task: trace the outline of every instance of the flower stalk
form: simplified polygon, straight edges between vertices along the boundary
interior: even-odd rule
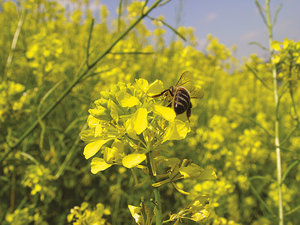
[[[160,194],[159,187],[153,187],[153,191],[155,199],[155,209],[156,225],[161,225],[162,223],[162,213],[161,202],[161,198]],[[148,152],[147,155],[147,164],[152,183],[156,183],[156,178],[153,174],[151,165],[150,160],[151,162],[150,156],[151,158],[151,152]]]
[[[274,61],[274,51],[271,45],[272,45],[273,39],[273,34],[272,29],[273,25],[271,21],[270,8],[270,1],[266,0],[266,9],[267,23],[269,38],[269,48],[271,60],[273,80],[274,98],[275,108],[276,110],[275,115],[275,122],[274,127],[276,152],[277,164],[277,176],[278,190],[279,212],[279,225],[283,225],[283,211],[282,196],[282,192],[281,183],[282,179],[281,172],[282,174],[281,167],[281,156],[280,151],[279,126],[279,114],[277,109],[279,105],[278,89],[277,78],[278,74],[277,73],[276,63]]]

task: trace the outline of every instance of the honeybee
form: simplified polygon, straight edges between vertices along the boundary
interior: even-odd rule
[[[176,114],[177,115],[179,115],[185,112],[187,116],[188,120],[191,115],[191,109],[192,107],[191,98],[200,98],[204,96],[204,92],[203,90],[199,88],[194,86],[192,82],[193,77],[191,72],[187,71],[185,71],[180,77],[176,85],[175,86],[171,86],[170,88],[163,91],[159,94],[150,97],[155,98],[161,96],[166,93],[166,95],[165,96],[170,98],[170,102],[168,106],[172,108]]]

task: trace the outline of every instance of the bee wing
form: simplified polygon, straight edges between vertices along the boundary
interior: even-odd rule
[[[190,92],[191,98],[200,98],[204,96],[204,91],[201,89],[197,87],[194,87],[190,89]]]
[[[181,76],[178,81],[176,85],[177,86],[183,86],[189,90],[192,99],[193,98],[200,98],[204,96],[204,91],[201,89],[197,87],[195,87],[193,81],[192,83],[193,77],[193,76],[191,72],[189,71],[185,71]]]
[[[191,72],[187,71],[185,71],[180,77],[176,85],[174,86],[185,86],[185,87],[190,83],[191,83],[193,77]]]

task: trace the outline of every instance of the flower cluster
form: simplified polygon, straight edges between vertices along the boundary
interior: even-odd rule
[[[181,162],[179,158],[168,158],[162,154],[167,141],[184,139],[190,130],[188,118],[183,114],[177,117],[173,109],[168,107],[172,99],[170,95],[162,95],[162,97],[158,97],[164,90],[163,83],[157,80],[150,84],[145,79],[137,79],[135,85],[122,83],[112,86],[110,91],[101,91],[102,98],[95,101],[96,108],[89,110],[90,115],[88,119],[88,125],[90,129],[86,130],[81,133],[81,140],[88,142],[84,150],[84,155],[86,159],[92,158],[91,163],[91,172],[94,174],[107,169],[114,165],[118,165],[130,169],[135,167],[142,170],[147,177],[142,183],[139,183],[134,170],[131,170],[136,182],[136,187],[146,184],[149,178],[160,178],[161,180],[152,183],[152,188],[157,188],[170,182],[181,194],[189,195],[189,193],[181,189],[175,182],[183,179],[212,180],[216,178],[216,173],[212,170],[205,170],[193,163],[189,160],[185,159]],[[176,214],[172,215],[170,219],[172,221],[184,218],[188,218],[198,222],[208,218],[209,213],[206,211],[205,207],[208,197],[195,200],[198,205],[192,205]],[[143,214],[140,207],[128,206],[133,216],[139,224],[143,221]],[[159,164],[167,168],[167,173],[163,174],[158,172]]]
[[[97,204],[95,209],[91,209],[88,203],[87,202],[83,202],[80,207],[76,206],[74,208],[70,210],[70,213],[67,218],[68,222],[70,223],[70,222],[75,225],[88,224],[95,224],[102,225],[107,224],[106,219],[103,218],[103,215],[110,215],[110,211],[107,207],[106,209],[103,204],[99,203]]]
[[[151,152],[157,156],[163,147],[163,143],[169,140],[180,140],[185,138],[190,129],[189,122],[177,119],[174,110],[165,106],[166,102],[149,97],[155,94],[160,93],[163,89],[163,83],[157,80],[149,85],[147,81],[143,79],[138,79],[135,86],[128,84],[120,84],[112,86],[111,91],[101,91],[102,98],[95,101],[96,109],[89,109],[90,115],[88,119],[88,125],[90,129],[86,130],[81,133],[82,140],[88,142],[84,150],[84,154],[87,160],[96,155],[101,148],[102,157],[93,157],[91,165],[93,174],[104,170],[114,165],[121,165],[127,168],[138,167],[146,158],[146,154]]]

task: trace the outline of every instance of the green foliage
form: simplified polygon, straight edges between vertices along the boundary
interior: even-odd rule
[[[119,17],[109,22],[108,18],[109,12],[104,5],[99,6],[99,18],[92,22],[92,12],[83,7],[87,2],[73,1],[76,9],[71,12],[66,10],[56,1],[20,1],[20,7],[9,1],[1,4],[0,23],[1,27],[0,80],[0,187],[0,224],[65,224],[76,218],[78,223],[131,224],[141,218],[149,224],[153,219],[153,209],[159,207],[156,203],[158,188],[162,201],[161,216],[176,223],[187,222],[186,217],[197,222],[205,216],[208,224],[277,224],[279,202],[275,146],[281,150],[281,164],[282,180],[280,184],[285,224],[297,224],[299,220],[299,147],[300,143],[299,116],[299,42],[286,38],[283,42],[271,41],[272,60],[266,62],[254,54],[245,59],[241,65],[232,55],[232,50],[218,42],[218,38],[208,35],[206,49],[202,52],[196,49],[197,40],[193,33],[195,28],[185,27],[172,28],[164,22],[163,16],[156,18],[149,17],[155,26],[153,31],[149,30],[142,21],[135,23],[151,7],[141,2],[124,2],[119,10]],[[193,108],[189,124],[185,114],[175,117],[173,110],[160,98],[149,98],[174,84],[185,70],[192,71],[194,84],[205,90],[205,96],[200,100],[192,100]],[[164,40],[164,33],[176,30],[176,39],[167,45]],[[274,68],[278,75],[275,81],[278,85],[278,104],[274,105]],[[214,170],[218,180],[201,180],[206,170],[210,176]],[[280,146],[275,145],[276,127],[274,121],[278,121]],[[133,29],[126,34],[127,27]]]

